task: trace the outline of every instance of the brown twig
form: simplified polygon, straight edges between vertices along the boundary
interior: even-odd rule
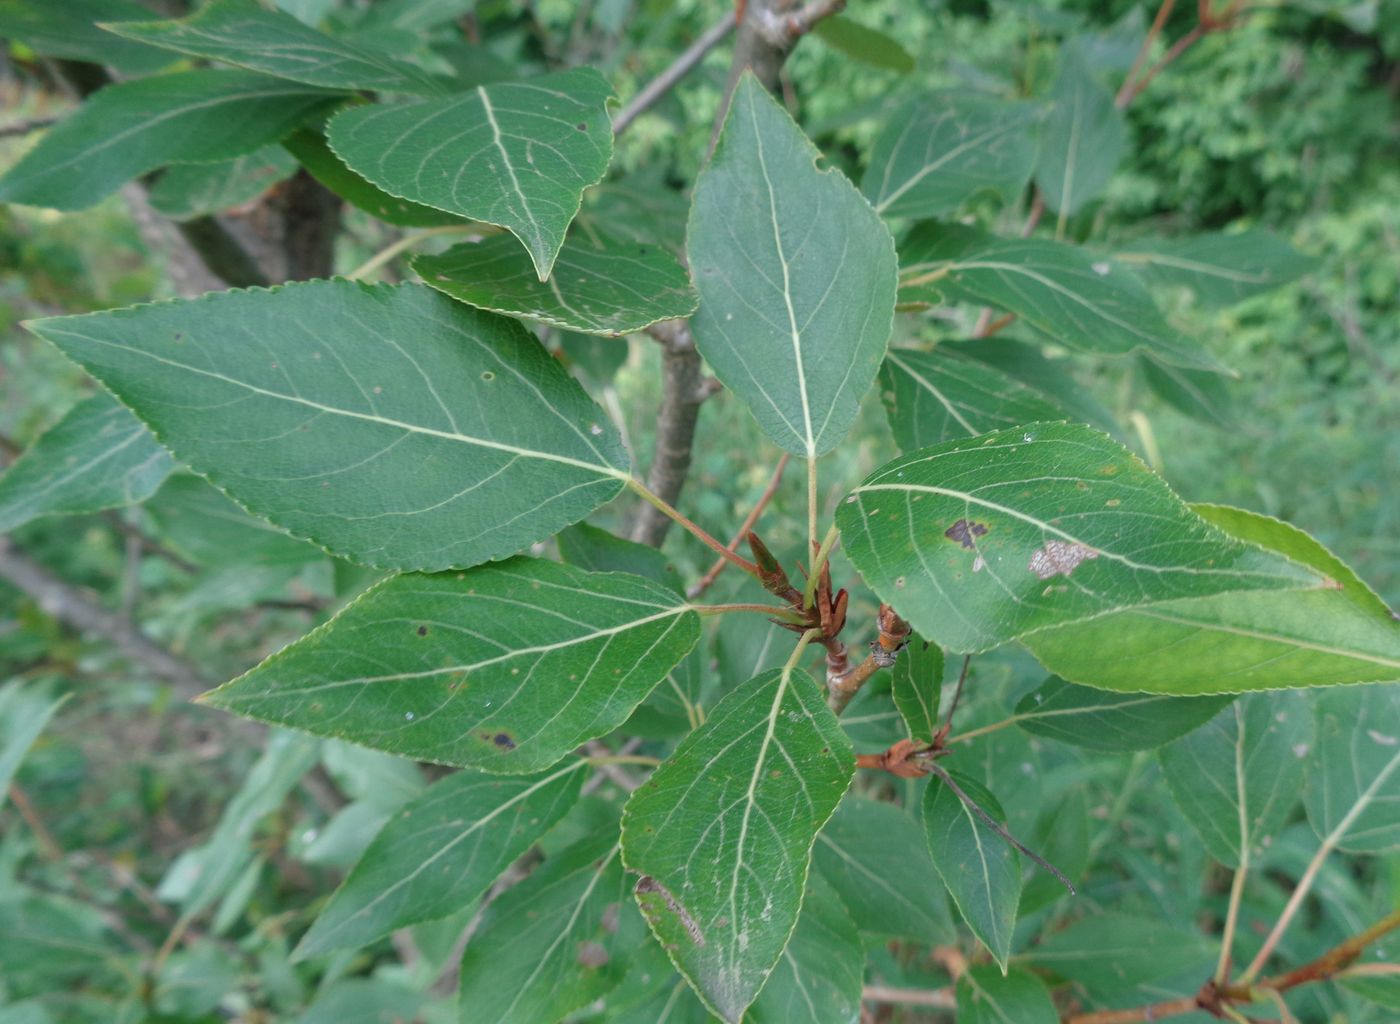
[[[827,674],[828,705],[838,717],[869,678],[881,668],[892,666],[912,632],[909,624],[899,617],[889,605],[881,604],[877,614],[878,636],[870,643],[871,653],[854,668],[841,672]]]
[[[660,74],[641,89],[633,99],[621,109],[613,121],[613,132],[615,137],[620,136],[644,112],[656,103],[692,70],[696,67],[707,54],[733,31],[737,19],[733,16],[727,16],[699,37]]]
[[[662,395],[657,421],[654,455],[647,477],[648,488],[671,506],[676,504],[690,469],[695,431],[701,405],[710,394],[704,384],[701,359],[695,347],[688,325],[683,321],[668,321],[648,327],[648,333],[662,344]],[[634,522],[631,536],[634,541],[659,547],[669,530],[671,519],[652,505],[642,505]]]
[[[5,138],[21,136],[49,127],[56,123],[60,119],[56,116],[25,119],[0,126],[0,138]]]
[[[736,552],[739,545],[752,530],[761,515],[777,491],[790,458],[789,453],[783,453],[767,486],[739,528],[726,546],[730,552]],[[719,557],[701,578],[687,590],[687,597],[692,600],[702,595],[716,580],[729,562],[725,557]]]
[[[946,744],[948,736],[952,729],[953,720],[963,692],[969,671],[971,655],[966,655],[956,685],[953,698],[943,724],[933,739],[933,744],[936,749],[942,749]]]
[[[1132,84],[1144,65],[1156,40],[1160,35],[1175,5],[1175,0],[1163,0],[1128,73],[1115,99],[1115,107],[1122,110],[1130,103],[1133,95]]]
[[[932,990],[922,990],[899,988],[882,985],[865,985],[862,990],[861,1000],[866,1002],[925,1007],[939,1009],[956,1009],[956,1000],[954,990],[950,987]]]

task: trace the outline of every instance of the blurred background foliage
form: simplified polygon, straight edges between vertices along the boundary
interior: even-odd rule
[[[0,1024],[133,1020],[455,1021],[450,977],[458,936],[472,914],[417,928],[369,950],[292,966],[286,954],[334,883],[389,814],[423,786],[425,771],[376,753],[284,735],[268,743],[98,642],[61,628],[41,604],[0,582],[0,754],[36,721],[55,715],[18,770],[0,829]],[[1206,38],[1156,78],[1129,110],[1132,140],[1108,195],[1059,227],[1065,236],[1106,252],[1144,236],[1269,227],[1317,262],[1300,282],[1221,311],[1169,292],[1163,298],[1173,322],[1237,370],[1224,420],[1186,415],[1161,398],[1128,360],[1079,370],[1132,444],[1188,499],[1236,504],[1284,518],[1308,530],[1346,559],[1392,606],[1400,604],[1400,0],[1262,4],[1235,30]],[[301,634],[369,575],[307,549],[248,565],[234,510],[192,478],[180,478],[144,508],[27,523],[13,537],[27,553],[187,660],[209,682],[230,677]],[[1037,96],[1046,90],[1064,37],[1083,36],[1104,75],[1120,81],[1155,10],[1121,0],[855,0],[846,17],[897,39],[915,69],[887,48],[857,60],[819,35],[800,46],[785,68],[784,97],[831,161],[856,177],[875,132],[905,95],[951,83]],[[1017,778],[998,788],[1017,831],[1036,837],[1051,860],[1105,864],[1083,898],[1090,907],[1156,915],[1184,928],[1222,910],[1223,880],[1166,797],[1154,758],[1093,758],[1004,729],[966,756]],[[68,217],[25,207],[0,208],[0,445],[8,462],[91,388],[76,369],[18,327],[22,318],[103,308],[169,296],[168,236],[121,197]],[[466,34],[453,22],[400,40],[425,64],[451,64],[485,80],[510,68],[592,63],[628,98],[728,8],[711,0],[478,0]],[[684,186],[700,167],[729,62],[723,46],[625,135],[614,163],[622,182],[599,189],[584,214],[606,220],[610,187],[643,191],[656,215],[639,230],[675,245],[684,229]],[[765,486],[778,454],[732,397],[706,402],[685,509],[713,533],[726,537]],[[633,452],[649,453],[659,372],[652,344],[565,339],[563,356],[621,424]],[[1330,863],[1319,918],[1291,940],[1308,956],[1356,930],[1380,900],[1400,900],[1400,862]],[[977,660],[966,725],[992,720],[1044,675],[1023,653],[1000,653]],[[5,121],[59,115],[69,101],[39,84],[37,56],[12,42],[0,73]],[[851,441],[830,460],[828,501],[895,452],[874,394]],[[775,550],[799,544],[803,481],[793,473],[764,520]],[[763,637],[734,634],[706,652],[725,687],[762,659]],[[281,6],[314,23],[372,25],[369,0],[282,0]],[[891,741],[894,716],[876,687],[847,716],[863,748]],[[1394,1021],[1394,1009],[1319,991],[1304,1020]],[[351,212],[339,247],[341,269],[355,267],[389,240],[384,226]],[[946,981],[934,964],[879,952],[884,981],[933,987]],[[1283,899],[1261,871],[1250,890],[1244,930],[1272,920]],[[1304,822],[1268,855],[1294,877],[1313,847]],[[708,565],[705,549],[676,534],[666,550],[690,580]],[[605,788],[564,827],[586,830],[587,814],[616,815],[617,793]],[[0,137],[0,168],[11,165],[33,137]],[[1166,37],[1189,30],[1196,5],[1180,3]],[[972,324],[954,320],[919,329],[965,337]],[[1072,912],[1050,900],[1023,928]],[[994,213],[1013,232],[1027,214],[1014,204]],[[630,510],[620,503],[596,519],[617,526]],[[134,966],[156,953],[162,967],[147,979]],[[1051,826],[1082,818],[1084,834]]]

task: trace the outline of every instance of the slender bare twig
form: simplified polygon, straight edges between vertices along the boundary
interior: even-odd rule
[[[1115,99],[1115,106],[1120,110],[1126,107],[1134,95],[1132,87],[1135,79],[1140,72],[1175,5],[1175,0],[1163,0],[1128,73]]]
[[[940,1009],[956,1009],[956,1000],[952,987],[931,990],[922,990],[899,988],[882,985],[865,985],[862,990],[862,1001],[867,1002],[924,1007]]]
[[[56,117],[40,117],[15,121],[0,127],[0,138],[5,138],[21,136],[46,128],[56,123],[60,119]]]
[[[966,655],[961,668],[952,700],[943,725],[934,739],[935,747],[942,747],[952,729],[953,719],[961,698],[969,671],[971,655]]]
[[[735,27],[735,17],[727,16],[698,38],[683,52],[663,72],[642,88],[632,100],[622,108],[613,120],[613,132],[615,137],[622,135],[638,116],[655,104],[683,78],[701,62],[708,52],[725,39]]]
[[[777,491],[790,458],[789,453],[783,453],[765,489],[739,528],[726,546],[730,552],[737,552],[738,547],[756,524],[759,518]],[[708,571],[694,584],[687,591],[687,597],[692,600],[702,595],[716,580],[728,563],[728,559],[722,556],[713,563]]]

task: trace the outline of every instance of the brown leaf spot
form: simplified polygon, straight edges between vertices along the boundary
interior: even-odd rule
[[[1095,559],[1100,555],[1097,551],[1081,543],[1058,540],[1049,540],[1032,554],[1028,567],[1040,580],[1047,580],[1059,575],[1069,576],[1083,561]]]
[[[656,919],[660,908],[657,904],[657,898],[670,913],[674,915],[697,947],[705,947],[705,941],[699,926],[683,906],[663,884],[651,876],[643,875],[636,884],[635,891],[642,909],[649,918]]]
[[[510,735],[504,732],[496,733],[492,738],[492,742],[498,747],[505,750],[511,750],[515,749],[516,745]]]
[[[421,637],[423,636],[427,636],[429,632],[427,625],[420,625],[417,629],[417,635]]]
[[[586,968],[601,968],[609,962],[610,957],[606,949],[600,943],[590,941],[580,944],[577,958],[577,962]]]
[[[958,543],[965,549],[972,550],[976,547],[975,538],[986,534],[988,530],[986,525],[965,519],[960,519],[944,532],[945,537]]]

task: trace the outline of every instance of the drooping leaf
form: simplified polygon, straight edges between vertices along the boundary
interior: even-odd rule
[[[706,719],[629,800],[623,819],[623,848],[626,867],[642,875],[635,895],[652,929],[674,963],[716,1015],[737,1024],[780,959],[799,915],[814,838],[837,806],[855,771],[852,747],[810,675],[791,667],[762,674],[725,695]]]
[[[744,1020],[754,1024],[857,1024],[860,1017],[865,954],[857,927],[843,901],[818,873],[810,876],[801,911],[788,946]]]
[[[1329,581],[1322,589],[1273,593],[1259,591],[1167,601],[1028,636],[1023,641],[1048,669],[1074,682],[1115,690],[1160,692],[1183,695],[1400,680],[1400,626],[1384,603],[1343,563],[1304,532],[1267,516],[1222,506],[1194,505],[1192,511],[1236,539],[1251,543],[1310,568]]]
[[[247,576],[264,567],[297,567],[325,559],[324,550],[293,537],[269,523],[249,514],[207,482],[190,474],[177,474],[167,481],[143,508],[154,524],[158,538],[191,561],[204,566],[227,568]]]
[[[151,11],[133,0],[0,0],[0,38],[20,40],[37,54],[110,66],[128,74],[144,74],[154,72],[172,63],[175,57],[156,49],[119,38],[102,28],[101,24],[134,19],[149,19]]]
[[[112,25],[110,30],[123,37],[190,56],[228,63],[273,76],[331,89],[384,91],[434,95],[446,92],[446,85],[413,65],[326,34],[281,11],[265,7],[254,0],[210,0],[188,17],[177,20],[125,22]]]
[[[221,293],[194,300],[34,322],[29,326],[104,382],[183,460],[258,514],[345,557],[388,568],[429,570],[468,565],[510,554],[583,517],[622,490],[628,462],[616,431],[580,387],[517,323],[458,304],[422,285],[369,286],[338,280],[291,285],[277,290]]]
[[[1170,598],[1253,590],[1323,586],[1323,578],[1300,565],[1237,540],[1198,517],[1133,454],[1093,428],[1070,424],[1036,424],[934,446],[895,460],[873,473],[837,509],[844,550],[869,585],[924,637],[961,654],[984,650],[1036,630]]]
[[[131,412],[104,392],[84,399],[44,434],[0,476],[0,534],[7,533],[26,522],[44,515],[84,513],[140,503],[156,491],[175,466],[169,454]]]
[[[965,91],[950,91],[916,96],[894,113],[876,141],[861,185],[864,193],[882,216],[923,218],[950,214],[979,193],[992,191],[1005,199],[1015,198],[1030,177],[1036,159],[1035,125],[1044,110],[1036,104],[1006,101]]]
[[[544,775],[513,778],[484,777],[467,771],[446,776],[396,814],[374,840],[298,946],[296,956],[305,958],[334,949],[359,947],[405,926],[444,917],[467,907],[577,801],[587,762],[580,759]]]
[[[990,829],[945,783],[933,779],[924,792],[923,815],[928,846],[935,867],[968,926],[1004,970],[1007,964],[1022,886],[1020,860],[1017,851]],[[995,797],[981,784],[959,773],[950,772],[962,790],[994,819],[1005,824],[1006,817]]]
[[[530,773],[549,767],[583,742],[616,728],[695,643],[700,631],[698,616],[672,590],[627,574],[595,574],[544,560],[518,558],[457,573],[400,575],[375,586],[322,627],[204,698],[209,703],[244,715],[418,759],[505,773]]]
[[[151,204],[157,211],[174,220],[188,220],[230,209],[250,202],[296,171],[297,161],[279,145],[269,145],[245,156],[213,164],[182,164],[168,168],[148,193]]]
[[[752,74],[745,74],[735,92],[714,157],[698,178],[687,236],[689,262],[701,305],[692,322],[696,343],[718,377],[747,405],[764,431],[785,450],[808,458],[829,452],[845,437],[884,354],[893,321],[896,264],[889,232],[855,188],[835,170],[817,170],[818,152]]]
[[[988,365],[939,347],[931,352],[892,348],[885,358],[880,375],[881,395],[892,432],[900,449],[907,452],[952,439],[980,434],[1012,425],[1065,418],[1065,411],[1047,396]]]
[[[620,335],[636,332],[658,321],[686,316],[695,310],[697,299],[684,268],[663,248],[624,241],[599,232],[574,232],[560,248],[548,281],[539,280],[531,259],[514,238],[498,235],[455,247],[440,255],[423,255],[413,259],[413,268],[429,285],[460,301],[484,309],[589,334]]]
[[[942,651],[938,646],[927,642],[915,635],[911,637],[903,650],[899,654],[891,673],[892,698],[907,728],[909,737],[928,744],[940,727],[939,709],[944,662]]]
[[[612,133],[606,104],[611,88],[595,70],[580,67],[518,82],[493,83],[450,98],[354,108],[339,115],[328,126],[329,145],[350,168],[390,194],[460,216],[505,227],[525,244],[541,281],[548,279],[568,226],[579,210],[583,190],[603,178],[612,154]]]
[[[1400,848],[1400,685],[1393,684],[1349,688],[1318,695],[1316,707],[1318,734],[1316,752],[1307,767],[1308,786],[1305,805],[1314,830],[1336,847],[1359,853],[1383,853]]]
[[[1295,807],[1301,794],[1304,760],[1313,745],[1315,730],[1312,712],[1301,694],[1251,694],[1240,698],[1205,725],[1162,748],[1158,757],[1171,794],[1205,842],[1212,856],[1234,869],[1250,862],[1271,843]]]
[[[332,151],[321,133],[304,127],[284,138],[282,144],[317,181],[352,205],[389,224],[408,227],[429,227],[462,222],[461,218],[437,209],[408,201],[389,194],[354,172]]]
[[[1176,929],[1159,919],[1115,913],[1090,914],[1067,928],[1049,935],[1015,960],[1021,965],[1042,969],[1083,986],[1095,1003],[1114,1003],[1127,998],[1142,1004],[1160,998],[1163,984],[1182,976],[1192,977],[1193,988],[1214,966],[1219,943],[1195,930]]]
[[[1155,394],[1177,410],[1202,422],[1224,429],[1237,426],[1236,410],[1229,382],[1223,375],[1206,371],[1189,369],[1158,361],[1142,355],[1138,360],[1145,382]]]
[[[1059,72],[1050,92],[1051,110],[1042,130],[1034,179],[1049,211],[1069,217],[1100,195],[1109,182],[1127,146],[1127,127],[1122,114],[1115,108],[1113,95],[1099,80],[1079,44],[1070,41],[1061,50]]]
[[[1024,697],[1015,708],[1016,723],[1026,731],[1086,749],[1107,752],[1139,751],[1157,748],[1203,725],[1232,700],[1233,696],[1175,697],[1150,694],[1121,694],[1073,684],[1053,676],[1038,689]]]
[[[812,32],[834,49],[859,62],[877,68],[903,73],[913,71],[916,61],[899,42],[887,34],[841,15],[833,15],[819,19]]]
[[[21,680],[15,680],[0,688],[0,808],[7,797],[11,780],[28,751],[66,697],[53,698],[39,685],[27,685]]]
[[[1043,982],[1032,973],[1016,968],[1005,973],[991,965],[970,967],[958,980],[956,987],[957,1021],[962,1024],[1058,1024],[1060,1017]]]
[[[963,224],[931,222],[920,223],[903,241],[900,248],[901,302],[934,304],[947,300],[990,306],[1014,315],[1052,340],[1076,350],[1103,355],[1123,355],[1139,349],[1173,365],[1220,370],[1220,365],[1205,349],[1168,326],[1141,281],[1108,261],[1098,261],[1074,245],[1042,239],[1005,239]]]
[[[939,882],[919,825],[910,814],[891,805],[852,794],[847,796],[818,836],[813,856],[818,870],[842,898],[862,933],[902,938],[929,945],[951,942],[954,937],[943,888]]]
[[[1114,259],[1127,265],[1144,277],[1149,284],[1190,288],[1200,303],[1211,306],[1227,306],[1294,281],[1315,267],[1317,261],[1300,253],[1279,237],[1261,228],[1233,234],[1208,234],[1175,239],[1156,239],[1137,242],[1114,254]]]
[[[317,114],[323,114],[342,101],[341,95],[243,71],[193,70],[122,82],[102,88],[53,128],[0,181],[0,201],[73,210],[90,207],[133,178],[170,163],[223,161],[250,153],[278,139]]]
[[[549,858],[524,881],[512,887],[490,904],[480,926],[467,946],[460,973],[460,1001],[464,1020],[482,1024],[511,1024],[528,1021],[558,1021],[610,990],[625,974],[628,943],[646,939],[637,927],[620,926],[619,917],[636,914],[626,903],[630,880],[622,869],[615,833],[588,838]]]

